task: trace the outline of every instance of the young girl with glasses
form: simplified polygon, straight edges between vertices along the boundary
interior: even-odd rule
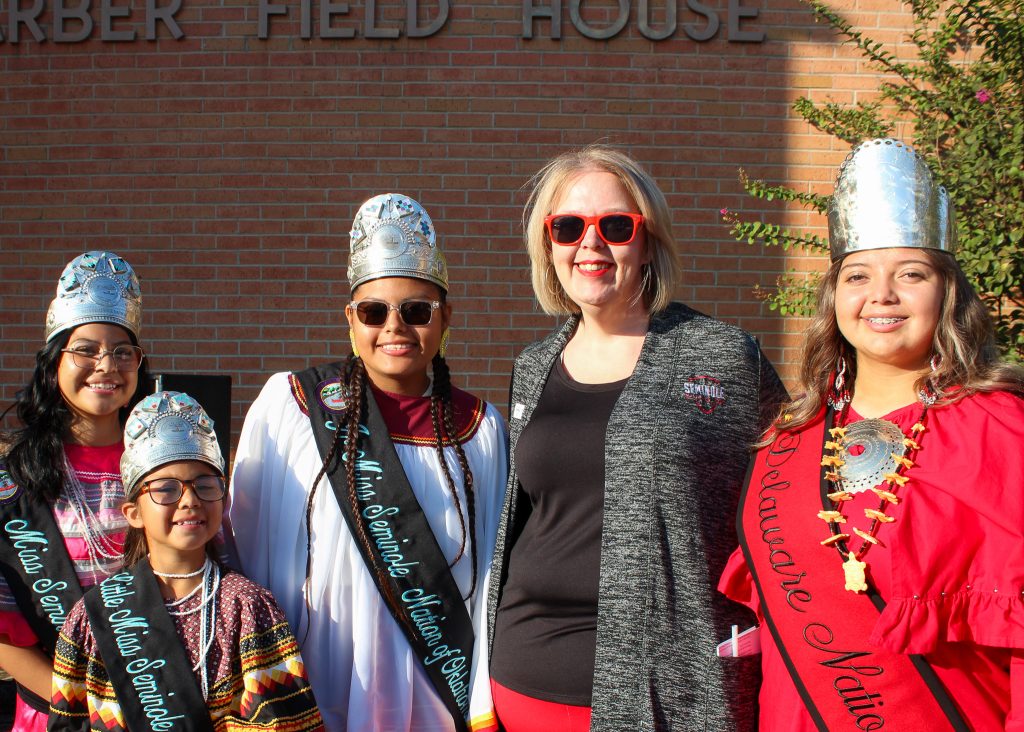
[[[295,640],[271,593],[238,574],[225,570],[218,561],[214,539],[221,527],[226,492],[223,461],[210,418],[190,396],[175,392],[163,392],[146,397],[133,411],[126,427],[121,468],[127,499],[121,509],[130,527],[125,542],[125,570],[105,579],[73,607],[62,630],[55,657],[49,730],[183,729],[194,730],[261,729],[314,730],[323,728]]]
[[[143,352],[138,343],[141,320],[141,297],[138,279],[129,264],[114,253],[94,251],[77,256],[64,269],[46,319],[44,347],[38,352],[33,376],[12,406],[21,425],[3,434],[0,459],[0,666],[17,680],[19,693],[14,730],[44,730],[46,725],[53,651],[64,616],[87,587],[120,570],[125,521],[119,509],[123,494],[118,465],[122,452],[121,431],[128,407],[145,393],[148,380]]]
[[[386,732],[495,729],[487,680],[485,593],[506,467],[506,432],[495,408],[452,386],[445,351],[450,318],[447,269],[429,216],[415,200],[390,193],[370,199],[359,209],[352,229],[349,271],[353,300],[345,307],[353,353],[343,362],[272,377],[248,413],[236,455],[231,520],[245,571],[274,592],[307,652],[310,681],[318,695],[327,729]]]

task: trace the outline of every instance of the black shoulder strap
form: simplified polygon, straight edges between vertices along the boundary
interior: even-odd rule
[[[68,612],[82,595],[82,590],[50,506],[15,484],[4,467],[0,464],[0,569],[21,612],[39,640],[40,645],[49,656],[53,656],[58,633]]]
[[[387,582],[400,607],[388,606],[450,713],[459,732],[468,731],[469,697],[474,636],[472,623],[447,562],[414,495],[371,390],[366,390],[360,422],[359,447],[362,454],[356,467],[356,491],[360,512],[355,515],[349,495],[344,463],[339,453],[326,471],[339,506],[353,536],[358,537],[357,521],[370,539],[369,551],[357,538],[355,542],[383,598],[389,597],[381,582]],[[335,438],[335,420],[341,420],[347,405],[339,397],[340,363],[312,368],[294,375],[305,395],[309,418],[321,457],[325,459]]]
[[[127,728],[133,731],[152,730],[159,732],[173,729],[191,732],[214,732],[207,706],[192,671],[190,661],[179,639],[173,620],[167,611],[148,561],[142,560],[132,569],[109,577],[85,594],[84,604],[100,655],[122,711]]]

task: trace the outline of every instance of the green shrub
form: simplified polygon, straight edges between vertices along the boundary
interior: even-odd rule
[[[971,0],[941,3],[936,0],[910,0],[914,28],[909,37],[916,47],[916,60],[903,63],[881,45],[858,31],[829,6],[816,0],[805,0],[817,16],[855,46],[886,78],[880,89],[880,101],[849,106],[832,103],[816,104],[803,96],[794,103],[795,110],[815,128],[854,145],[865,139],[890,135],[897,120],[909,120],[913,126],[912,145],[946,187],[955,208],[959,240],[958,261],[995,317],[998,343],[1010,359],[1024,360],[1024,136],[1024,0]],[[736,240],[828,254],[827,239],[760,221],[750,221],[724,208],[722,213]],[[771,308],[784,314],[807,315],[813,310],[815,277],[794,271],[780,278],[777,289],[758,291]],[[745,191],[759,199],[788,201],[824,214],[830,197],[799,193],[788,187],[751,179],[739,172]]]

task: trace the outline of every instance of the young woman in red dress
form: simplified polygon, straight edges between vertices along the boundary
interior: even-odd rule
[[[901,142],[887,139],[864,142],[847,159],[840,172],[829,214],[831,265],[819,288],[818,313],[808,330],[801,373],[805,394],[784,408],[754,459],[738,517],[740,544],[719,584],[729,597],[749,605],[759,615],[764,680],[760,696],[761,730],[1024,729],[1024,453],[1024,380],[1020,369],[999,361],[987,312],[952,256],[957,238],[947,196],[921,159]]]

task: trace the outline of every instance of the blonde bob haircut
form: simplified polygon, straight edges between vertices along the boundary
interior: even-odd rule
[[[651,315],[666,309],[672,299],[680,269],[672,232],[671,215],[664,196],[653,179],[636,161],[616,149],[602,145],[592,145],[581,149],[565,153],[548,162],[531,180],[533,188],[524,211],[524,230],[526,247],[531,261],[531,277],[536,298],[544,311],[551,315],[579,314],[580,308],[569,297],[560,284],[552,263],[552,246],[545,231],[544,218],[553,212],[552,207],[572,182],[581,175],[595,171],[611,173],[619,179],[636,204],[644,218],[644,229],[651,263],[644,266],[643,285],[638,295]]]

